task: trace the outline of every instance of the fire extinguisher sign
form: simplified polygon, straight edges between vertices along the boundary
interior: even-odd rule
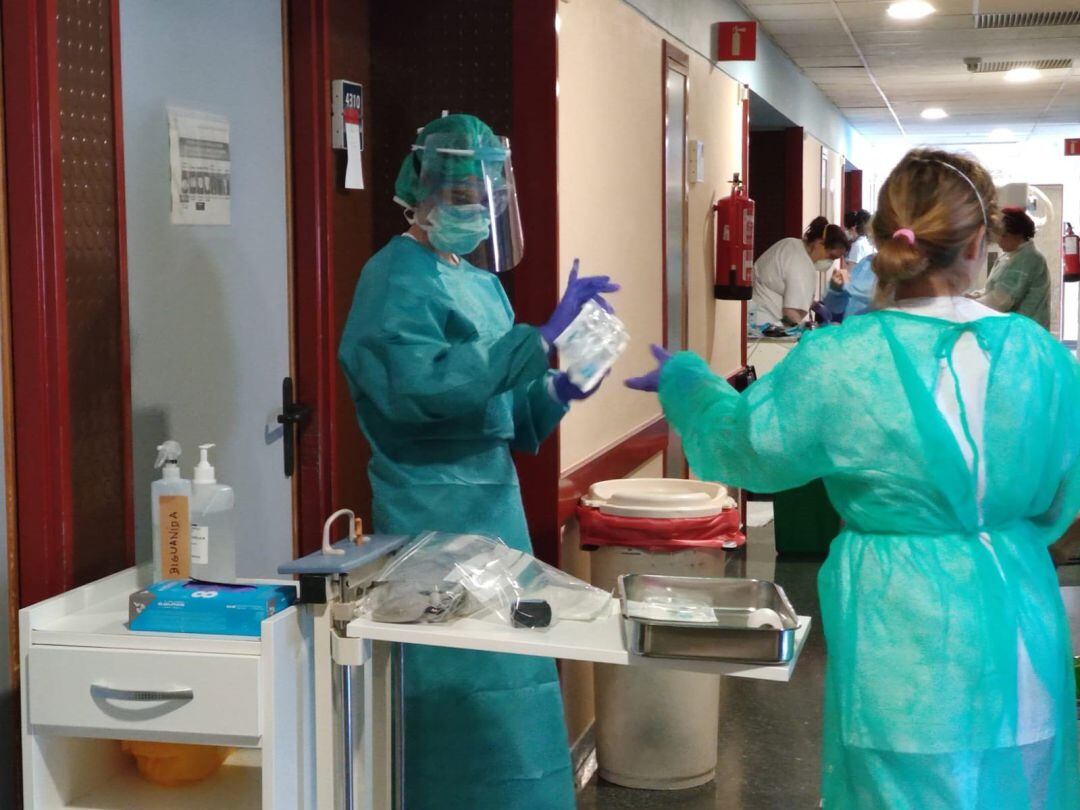
[[[722,22],[716,24],[717,34],[717,61],[756,61],[756,40],[757,24],[754,20],[746,22]]]
[[[1072,138],[1068,139],[1065,139],[1065,156],[1080,156],[1080,138]]]

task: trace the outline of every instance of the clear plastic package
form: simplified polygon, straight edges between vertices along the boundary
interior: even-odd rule
[[[375,579],[376,583],[359,602],[359,614],[380,621],[444,621],[486,608],[501,622],[511,624],[515,607],[524,600],[542,600],[550,606],[552,623],[562,620],[588,621],[600,615],[611,606],[611,595],[545,563],[526,553],[512,549],[499,540],[479,535],[429,533],[419,537],[390,560]],[[455,602],[453,609],[438,610],[437,614],[415,610],[416,618],[409,619],[409,611],[400,610],[402,596],[414,592],[421,596],[452,593],[462,587],[466,596]]]
[[[554,341],[571,382],[584,392],[588,392],[597,386],[629,344],[629,334],[624,324],[614,315],[608,312],[595,301],[590,300],[582,308],[580,312],[563,333]]]

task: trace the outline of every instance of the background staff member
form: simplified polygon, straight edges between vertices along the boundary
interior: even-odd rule
[[[1036,231],[1035,223],[1021,207],[1003,208],[1003,230],[997,240],[1005,253],[994,265],[984,289],[969,296],[1000,312],[1014,312],[1027,316],[1049,330],[1050,324],[1050,281],[1047,263],[1032,241]]]
[[[763,253],[755,264],[751,323],[760,327],[768,325],[795,326],[805,319],[817,289],[819,275],[831,269],[836,261],[844,257],[851,245],[843,230],[822,216],[812,221],[801,239],[792,237],[780,240]]]
[[[871,214],[863,208],[845,215],[845,224],[849,230],[849,239],[853,240],[846,258],[846,265],[850,268],[875,252],[874,248],[868,233],[869,224],[871,219]]]

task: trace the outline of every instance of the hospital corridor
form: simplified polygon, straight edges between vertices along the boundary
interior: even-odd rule
[[[0,0],[0,604],[0,810],[1080,810],[1080,2],[1060,0]]]

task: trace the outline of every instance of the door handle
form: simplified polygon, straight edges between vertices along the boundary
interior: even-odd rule
[[[296,430],[302,426],[309,419],[312,412],[311,406],[295,401],[293,381],[291,377],[284,377],[282,385],[282,411],[277,417],[277,422],[283,426],[284,473],[287,478],[293,475],[295,467]]]
[[[121,689],[94,684],[90,686],[90,693],[93,698],[104,700],[118,700],[140,702],[158,702],[174,700],[185,701],[190,701],[194,699],[194,690],[187,688],[163,691],[145,690],[135,690]]]

